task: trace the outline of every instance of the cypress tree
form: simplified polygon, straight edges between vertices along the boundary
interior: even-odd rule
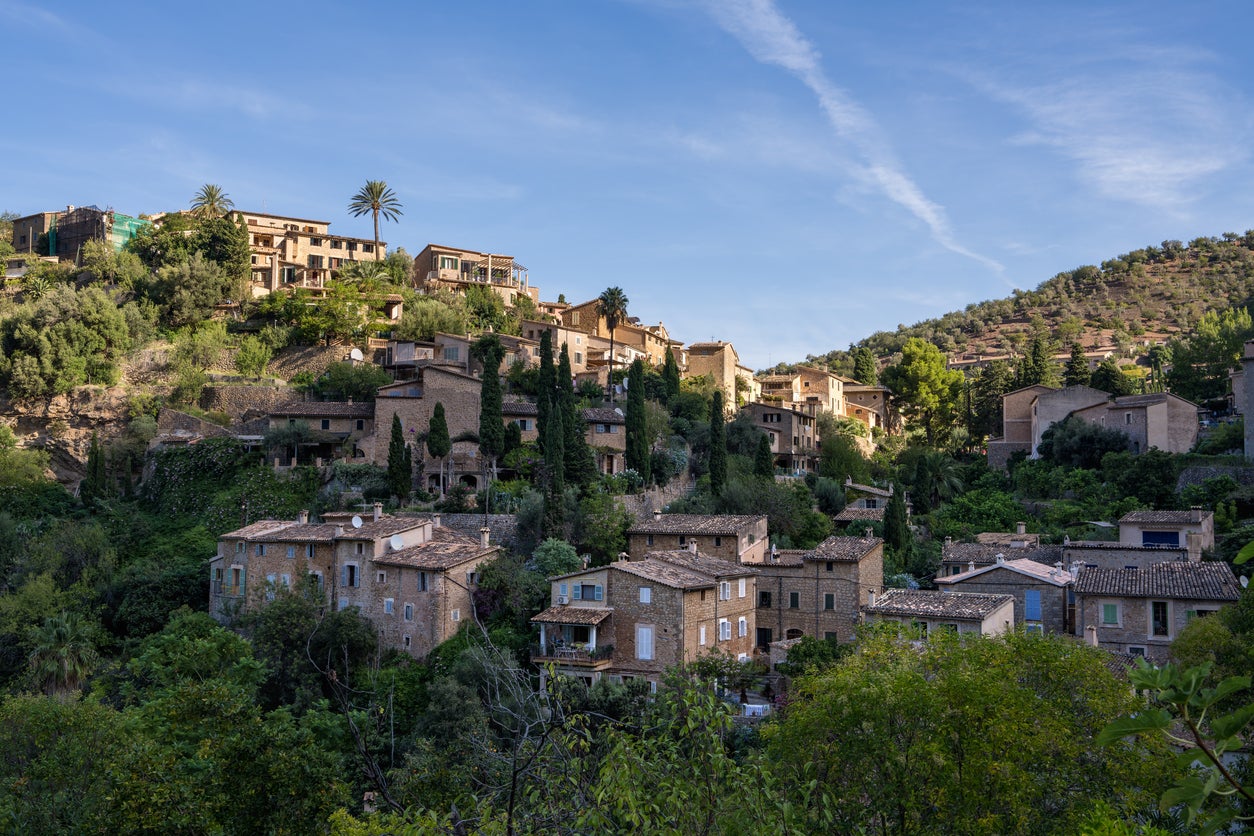
[[[409,495],[411,483],[411,470],[406,467],[406,445],[404,441],[403,430],[399,416],[394,413],[391,428],[391,436],[388,450],[387,479],[390,492],[401,501],[405,500]]]
[[[650,478],[650,453],[645,420],[644,369],[643,361],[637,357],[630,366],[628,377],[628,388],[626,408],[626,443],[625,456],[626,466],[637,471],[647,485]]]
[[[581,487],[589,483],[595,478],[597,471],[593,453],[585,438],[585,421],[571,385],[572,378],[568,347],[564,343],[560,351],[556,385],[557,396],[554,401],[552,412],[560,416],[564,431],[564,461],[565,479],[568,483]]]
[[[490,462],[495,468],[495,459],[504,452],[505,433],[502,415],[502,394],[499,373],[500,364],[503,358],[503,350],[498,337],[490,334],[476,341],[474,350],[483,364],[480,399],[479,448],[484,460],[485,473]]]
[[[680,392],[680,372],[672,350],[669,346],[666,351],[663,372],[663,377],[668,405],[672,404]]]
[[[546,537],[562,538],[564,534],[564,501],[565,473],[564,448],[565,424],[560,418],[561,413],[556,409],[551,409],[550,414],[558,420],[549,420],[545,430],[544,458],[542,477],[544,503],[543,514],[543,531]],[[551,400],[554,393],[542,390],[540,394],[541,401]]]
[[[452,446],[444,408],[441,402],[437,402],[434,407],[432,416],[429,421],[429,425],[426,443],[427,449],[431,456],[440,460],[440,486],[441,494],[445,492],[444,479],[444,473],[445,457],[449,455]]]
[[[1080,344],[1076,342],[1071,345],[1070,357],[1064,371],[1064,382],[1066,386],[1089,385],[1091,380],[1091,372],[1088,361]]]
[[[80,497],[84,504],[88,504],[94,500],[106,497],[109,491],[107,471],[104,457],[97,434],[93,432],[89,449],[85,477],[80,486]]]
[[[709,471],[711,492],[715,497],[720,496],[725,485],[727,474],[727,459],[726,436],[723,393],[720,388],[715,390],[710,407],[710,434]]]
[[[769,439],[765,434],[761,434],[759,440],[754,459],[754,474],[760,478],[773,479],[774,473],[774,462]]]
[[[864,346],[854,349],[854,366],[853,377],[859,382],[865,385],[875,385],[877,381],[877,367],[875,357],[871,350]]]
[[[542,333],[539,344],[538,390],[537,405],[537,441],[539,449],[543,452],[545,448],[548,424],[551,417],[551,408],[555,382],[555,372],[553,361],[552,334],[547,330]]]
[[[884,538],[886,543],[897,557],[899,565],[904,565],[908,547],[910,543],[910,534],[907,521],[903,490],[898,486],[894,486],[893,492],[889,499],[885,510],[884,523]]]

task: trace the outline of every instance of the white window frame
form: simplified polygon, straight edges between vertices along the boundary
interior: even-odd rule
[[[747,579],[742,577],[738,582],[738,597],[742,598],[746,597],[747,591]]]
[[[394,598],[385,598],[383,604],[384,602],[384,614],[389,615],[394,614]]]
[[[451,620],[454,622],[458,622],[461,620],[461,616],[460,609],[453,609],[450,614]]]
[[[651,587],[645,586],[641,586],[639,589],[639,603],[646,604],[651,604]]]
[[[747,618],[742,616],[738,618],[737,636],[742,638],[747,636]]]
[[[707,642],[707,634],[705,625],[700,625],[698,633],[699,642],[699,646],[705,646]]]
[[[406,602],[403,607],[403,619],[407,622],[412,622],[414,619],[414,605],[410,602]]]
[[[719,600],[727,601],[731,599],[731,583],[728,581],[719,582]]]
[[[644,661],[649,661],[654,660],[656,655],[654,639],[655,635],[653,625],[648,625],[636,624],[636,643],[635,641],[636,659]]]
[[[731,638],[731,624],[729,619],[723,618],[718,619],[718,629],[719,641],[729,641]]]

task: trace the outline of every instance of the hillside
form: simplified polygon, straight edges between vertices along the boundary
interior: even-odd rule
[[[1030,291],[1016,291],[1007,298],[970,304],[965,309],[890,331],[876,332],[854,346],[866,347],[883,360],[896,354],[910,337],[925,338],[959,360],[991,355],[1017,354],[1035,328],[1044,327],[1062,348],[1077,340],[1088,350],[1113,348],[1121,356],[1134,357],[1143,353],[1145,347],[1185,332],[1207,312],[1247,304],[1254,295],[1254,230],[1244,234],[1224,233],[1220,238],[1198,238],[1186,244],[1170,240],[1120,255],[1097,266],[1084,266],[1055,275]],[[853,369],[847,349],[806,357],[807,362],[826,364],[838,371]]]

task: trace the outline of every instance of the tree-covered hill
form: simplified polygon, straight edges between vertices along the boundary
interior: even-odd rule
[[[882,359],[897,354],[911,337],[923,338],[952,355],[1017,355],[1043,327],[1059,346],[1077,342],[1087,349],[1112,348],[1126,357],[1144,353],[1144,347],[1189,332],[1205,313],[1245,305],[1254,295],[1254,230],[1244,234],[1226,233],[1217,238],[1198,238],[1186,244],[1172,239],[1112,258],[1097,266],[1087,265],[1057,274],[1030,291],[1017,290],[1009,297],[969,304],[965,309],[894,330],[874,333],[852,347],[866,347]],[[808,363],[826,364],[839,373],[852,373],[852,358],[849,350],[835,350],[805,358]]]

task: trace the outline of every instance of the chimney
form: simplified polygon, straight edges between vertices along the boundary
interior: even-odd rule
[[[771,550],[770,555],[772,562],[777,562],[779,558],[778,557],[778,552],[776,544],[771,544]]]
[[[946,536],[944,540],[943,548],[943,552],[948,550],[952,547],[953,543],[953,538],[950,536]]]
[[[383,507],[382,503],[376,501],[373,505],[373,519],[377,522],[382,516],[382,511]]]
[[[967,571],[971,572],[975,571],[975,565],[973,560],[970,560],[967,567]]]
[[[1194,523],[1200,523],[1202,520],[1203,510],[1201,506],[1195,506],[1190,507],[1190,521]]]
[[[297,523],[303,525],[308,524],[309,520],[309,510],[302,510],[298,512]]]
[[[1023,521],[1017,521],[1016,524],[1016,535],[1022,535],[1026,534],[1026,523]]]
[[[864,539],[871,539],[873,536],[873,527],[866,527],[864,530]]]
[[[876,598],[876,594],[873,588],[868,590],[868,606],[875,604]]]
[[[342,537],[345,531],[344,526],[341,524],[335,526],[335,537]]]
[[[996,553],[996,563],[1000,565],[1005,563],[1005,555],[1002,553]]]
[[[654,521],[660,521],[661,515],[661,510],[653,510],[653,517]]]
[[[697,554],[697,544],[695,539],[688,544],[688,550],[693,554]]]
[[[480,542],[481,548],[489,548],[490,542],[490,528],[486,527],[479,528],[480,538]]]
[[[432,514],[433,528],[438,528],[442,527],[442,519],[440,513],[437,512]]]
[[[1093,647],[1098,647],[1097,627],[1093,625],[1088,625],[1085,629],[1085,640],[1087,644]]]
[[[581,556],[583,567],[585,570],[589,568],[590,562],[590,554],[585,554]]]

